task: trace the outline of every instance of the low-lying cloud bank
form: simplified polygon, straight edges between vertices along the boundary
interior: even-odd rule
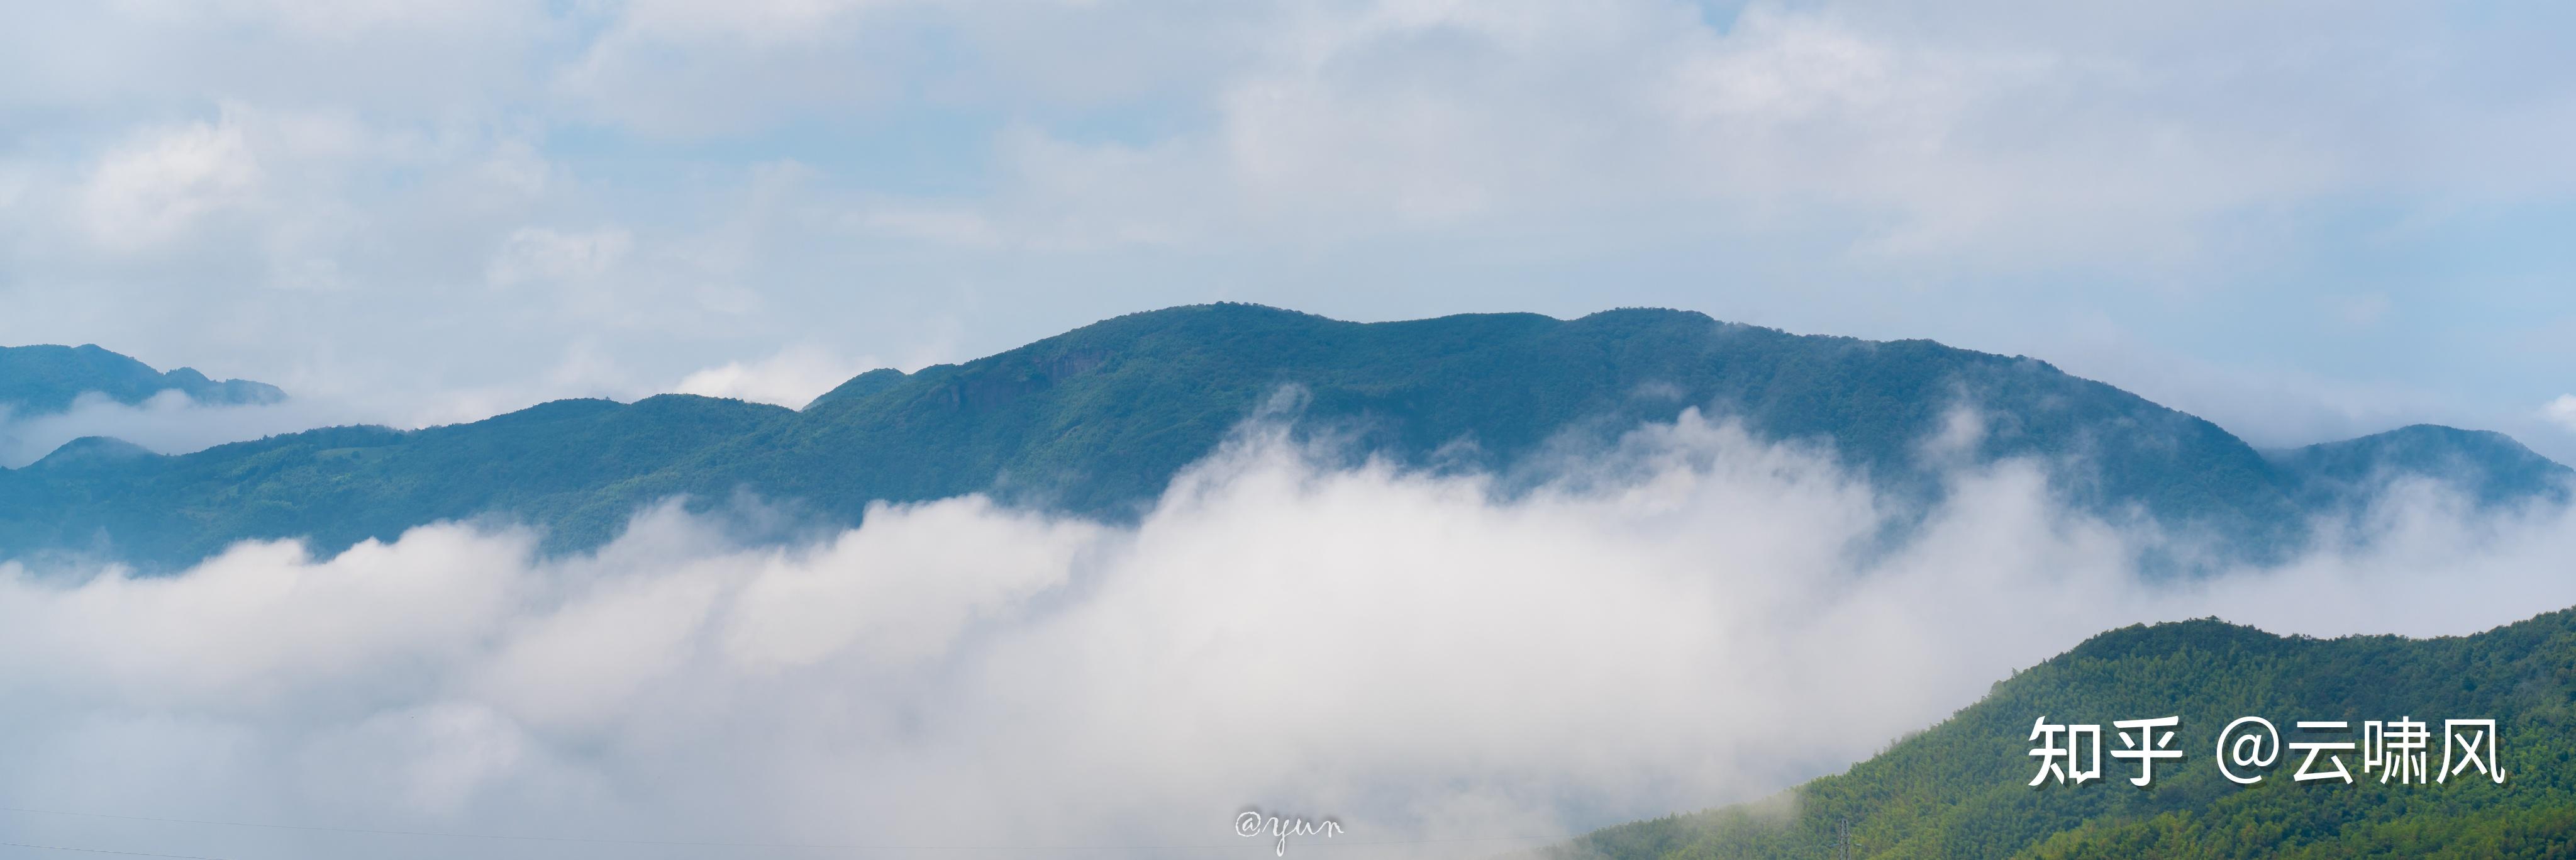
[[[298,399],[266,404],[202,404],[177,391],[165,391],[138,404],[120,403],[101,393],[85,393],[65,412],[18,416],[0,407],[0,468],[20,468],[41,459],[69,441],[88,436],[119,438],[164,455],[189,453],[217,445],[334,425],[381,422],[355,407],[323,401]]]
[[[20,468],[39,460],[72,440],[93,435],[120,439],[161,454],[186,454],[223,444],[335,426],[366,424],[405,428],[476,422],[563,396],[607,397],[624,403],[668,392],[735,399],[798,408],[860,373],[888,363],[871,357],[848,357],[812,345],[796,345],[757,360],[728,362],[694,371],[673,384],[657,385],[587,368],[577,361],[555,372],[552,379],[532,387],[450,391],[422,402],[389,399],[376,392],[355,396],[299,396],[282,402],[254,404],[200,403],[179,390],[165,391],[139,403],[122,403],[102,392],[87,392],[62,411],[20,415],[0,405],[0,468]],[[918,359],[905,366],[916,368],[930,362]]]
[[[2576,603],[2576,516],[2564,507],[2479,516],[2432,485],[2396,486],[2364,528],[2331,534],[2292,563],[2185,583],[2145,583],[2129,562],[2152,536],[2069,512],[2031,463],[1959,472],[1951,496],[1893,549],[1879,543],[1896,511],[1817,451],[1762,443],[1691,413],[1568,468],[1566,480],[1500,501],[1486,478],[1332,467],[1274,434],[1252,433],[1187,473],[1140,524],[1122,528],[1002,508],[976,497],[879,510],[860,528],[796,549],[738,546],[716,524],[664,507],[594,556],[539,561],[531,535],[440,524],[319,561],[292,544],[245,544],[176,578],[0,573],[0,805],[142,817],[657,842],[542,841],[267,828],[0,811],[14,842],[219,857],[906,856],[916,852],[668,843],[1019,847],[977,856],[1249,856],[1272,845],[1233,834],[1245,807],[1340,822],[1334,856],[1481,856],[1534,843],[1508,840],[1751,798],[1858,759],[1978,698],[1990,683],[2113,625],[2215,614],[2280,632],[2461,634]]]

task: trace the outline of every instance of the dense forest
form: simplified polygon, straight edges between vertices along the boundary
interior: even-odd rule
[[[1009,502],[1114,519],[1136,515],[1181,468],[1212,451],[1233,427],[1265,411],[1340,440],[1352,456],[1383,456],[1408,465],[1521,474],[1543,456],[1694,409],[1742,423],[1763,438],[1815,442],[1902,502],[1938,496],[1944,467],[1921,453],[1961,408],[1983,416],[1968,462],[2027,457],[2046,463],[2066,499],[2107,516],[2142,515],[2256,554],[2293,544],[2314,516],[2356,506],[2390,473],[2425,474],[2456,480],[2492,504],[2565,492],[2567,471],[2498,434],[2424,428],[2268,456],[2210,423],[2030,358],[1990,355],[1919,340],[1885,342],[1792,334],[1675,311],[1628,309],[1563,320],[1532,314],[1484,314],[1365,325],[1254,305],[1189,306],[1123,316],[965,364],[862,374],[801,410],[692,396],[557,401],[475,423],[414,430],[328,428],[167,457],[104,440],[81,440],[24,469],[0,471],[0,547],[18,556],[67,551],[128,560],[148,570],[181,567],[242,539],[306,538],[322,554],[431,522],[486,517],[544,527],[549,551],[578,551],[611,540],[641,506],[679,496],[702,508],[749,495],[834,523],[854,523],[871,503],[990,493]],[[124,358],[119,379],[150,369]]]
[[[137,404],[166,391],[176,391],[201,404],[270,404],[284,399],[284,392],[267,384],[234,379],[216,381],[193,369],[181,367],[163,373],[136,359],[93,345],[77,346],[36,345],[0,348],[0,414],[22,417],[55,413],[69,409],[82,394],[94,394],[114,403]]]
[[[2211,620],[2132,627],[2101,634],[2071,651],[1997,684],[1985,699],[1841,774],[1816,779],[1770,801],[1611,827],[1545,853],[1553,860],[1689,860],[1832,857],[1848,837],[1853,856],[1988,858],[2319,858],[2398,857],[2565,858],[2576,852],[2576,608],[2469,636],[2423,640],[2376,636],[2330,639],[2283,637]],[[2495,719],[2504,784],[2473,773],[2434,784],[2402,784],[2362,770],[2361,751],[2339,754],[2356,781],[2294,781],[2306,754],[2285,748],[2271,768],[2235,767],[2238,775],[2265,777],[2249,787],[2224,778],[2216,754],[2222,728],[2243,715],[2267,718],[2279,727],[2281,741],[2358,741],[2362,721],[2412,718],[2430,724],[2429,760],[2439,767],[2444,719]],[[2104,751],[2121,749],[2113,721],[2178,716],[2180,761],[2159,762],[2149,787],[2133,787],[2134,764],[2105,756],[2101,779],[2078,786],[2050,780],[2034,788],[2033,723],[2043,715],[2053,724],[2099,723]],[[2352,732],[2302,734],[2296,721],[2347,721]]]

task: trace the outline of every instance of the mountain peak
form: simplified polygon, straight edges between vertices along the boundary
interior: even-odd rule
[[[81,395],[95,392],[121,404],[137,405],[164,391],[178,390],[198,403],[230,405],[275,403],[286,398],[281,390],[266,384],[236,379],[214,380],[191,368],[182,367],[163,373],[138,360],[89,343],[77,347],[38,345],[0,348],[0,408],[21,416],[66,412]]]
[[[2301,491],[2312,496],[2356,495],[2353,490],[2405,478],[2428,479],[2455,487],[2483,506],[2536,497],[2563,502],[2568,498],[2576,471],[2542,456],[2503,433],[2430,424],[2415,424],[2372,435],[2273,452],[2267,456],[2302,483]]]
[[[2500,435],[2421,427],[2269,458],[2213,424],[2035,360],[1958,349],[1927,340],[1879,341],[1784,332],[1672,309],[1620,308],[1567,320],[1534,313],[1486,313],[1364,324],[1253,304],[1219,303],[1125,314],[965,363],[861,373],[797,411],[700,397],[559,401],[473,423],[399,433],[310,431],[160,460],[157,473],[30,479],[0,493],[0,548],[38,547],[57,536],[108,531],[139,557],[181,564],[242,538],[308,536],[324,552],[428,522],[492,514],[550,528],[549,549],[577,549],[605,543],[638,507],[676,495],[718,499],[742,491],[853,523],[875,502],[913,502],[971,494],[1113,520],[1140,514],[1187,465],[1205,457],[1246,420],[1267,414],[1340,441],[1353,456],[1530,478],[1552,455],[1699,409],[1737,423],[1757,439],[1813,445],[1904,505],[1937,501],[1958,464],[2021,458],[2049,463],[2051,486],[2075,507],[2123,517],[2139,513],[2256,554],[2294,545],[2314,516],[2373,497],[2375,485],[2351,481],[2399,464],[2471,462],[2483,494],[2503,500],[2550,482],[2556,468]],[[1922,453],[1963,408],[1988,418],[1958,452],[1931,459]],[[1264,412],[1289,387],[1304,394],[1292,415]],[[161,385],[175,378],[102,350]],[[246,495],[275,502],[246,510]]]
[[[96,468],[119,465],[139,460],[164,456],[125,440],[101,436],[85,436],[67,442],[28,467],[34,470],[63,470]]]

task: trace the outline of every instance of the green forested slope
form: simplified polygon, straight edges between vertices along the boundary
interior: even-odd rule
[[[2310,506],[2322,508],[2363,496],[2357,491],[2392,474],[2442,475],[2480,504],[2493,505],[2534,498],[2565,501],[2569,496],[2568,468],[2544,458],[2501,433],[2419,424],[2355,439],[2313,445],[2267,455],[2286,473],[2299,477],[2299,494]]]
[[[1794,335],[1676,311],[1618,310],[1565,321],[1532,314],[1469,315],[1364,325],[1254,305],[1206,305],[1130,314],[966,364],[863,374],[802,410],[672,395],[630,404],[566,400],[476,423],[411,432],[340,428],[230,445],[184,456],[64,457],[0,475],[0,557],[64,550],[104,553],[163,567],[184,564],[239,539],[309,536],[323,553],[436,520],[491,516],[548,527],[552,549],[578,549],[606,541],[638,506],[676,495],[715,501],[746,492],[840,522],[854,522],[868,504],[990,492],[1015,502],[1108,517],[1129,516],[1280,391],[1300,391],[1299,421],[1349,436],[1352,451],[1512,473],[1553,442],[1613,434],[1694,407],[1737,418],[1766,438],[1818,440],[1901,500],[1936,494],[1935,468],[1918,454],[1955,407],[1979,409],[1986,426],[1968,460],[2034,456],[2054,464],[2060,489],[2080,505],[2121,516],[2133,511],[2249,546],[2279,545],[2320,502],[2297,462],[2269,460],[2215,425],[2033,360],[1949,348],[1935,343]]]
[[[2384,636],[2334,639],[2284,638],[2211,620],[2127,628],[2102,634],[2065,654],[1999,683],[1984,700],[1850,770],[1793,789],[1794,815],[1763,814],[1760,805],[1688,814],[1606,829],[1549,853],[1560,859],[1816,858],[1848,828],[1858,856],[1987,858],[2266,857],[2576,857],[2576,610],[2565,610],[2468,637],[2416,640]],[[2213,758],[2219,731],[2238,716],[2265,716],[2296,742],[2295,720],[2350,720],[2357,733],[2324,740],[2356,740],[2359,721],[2417,718],[2441,732],[2441,719],[2498,719],[2505,784],[2456,778],[2446,784],[2400,785],[2360,773],[2357,753],[2344,756],[2358,783],[2292,781],[2301,753],[2287,752],[2260,784],[2243,788],[2223,778]],[[2119,748],[2112,721],[2180,715],[2180,761],[2160,763],[2151,787],[2131,786],[2132,764],[2106,757],[2105,779],[2082,785],[2027,786],[2036,771],[2028,739],[2035,717],[2055,723],[2102,723],[2105,751]]]
[[[283,400],[284,394],[272,386],[241,380],[212,380],[189,367],[160,372],[135,359],[92,345],[80,346],[36,345],[0,348],[0,411],[21,416],[60,412],[69,408],[80,394],[96,392],[118,403],[137,404],[165,390],[179,390],[198,402],[212,404],[268,403]]]
[[[320,550],[331,553],[368,538],[390,539],[410,527],[440,520],[490,515],[551,526],[565,534],[610,534],[624,522],[640,494],[622,490],[626,483],[689,459],[720,443],[795,414],[782,408],[674,394],[625,405],[603,400],[557,401],[482,422],[403,432],[365,426],[319,430],[224,446],[187,456],[163,457],[83,439],[24,469],[0,477],[0,547],[87,550],[130,560],[176,565],[201,558],[243,538],[310,537]]]
[[[2072,489],[2088,497],[2141,504],[2166,515],[2270,516],[2289,509],[2262,457],[2213,425],[2034,361],[1953,349],[1926,341],[1870,342],[1724,324],[1695,313],[1627,309],[1566,321],[1528,314],[1474,315],[1363,325],[1260,307],[1194,306],[1121,317],[968,365],[931,368],[859,398],[825,398],[798,421],[727,447],[728,478],[824,498],[841,475],[868,474],[894,495],[927,495],[989,480],[1079,510],[1104,510],[1153,496],[1175,469],[1205,454],[1221,434],[1285,384],[1307,393],[1305,416],[1330,418],[1357,432],[1362,448],[1420,462],[1439,448],[1470,465],[1506,469],[1568,429],[1626,430],[1639,420],[1668,420],[1689,405],[1739,417],[1766,436],[1823,439],[1854,464],[1895,485],[1925,477],[1914,453],[1954,405],[1972,405],[2002,417],[1978,453],[1987,456],[2085,456],[2101,465]],[[755,454],[783,450],[804,455],[776,460]]]

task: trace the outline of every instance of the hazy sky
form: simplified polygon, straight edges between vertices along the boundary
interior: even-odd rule
[[[11,3],[0,56],[0,343],[95,342],[155,363],[272,382],[345,413],[403,422],[467,419],[557,396],[693,390],[795,401],[861,369],[969,359],[1118,313],[1217,299],[1249,300],[1364,321],[1511,309],[1569,316],[1621,305],[1667,305],[1802,332],[1911,338],[2038,357],[2216,420],[2261,445],[2313,441],[2425,420],[2506,430],[2564,461],[2575,455],[2576,336],[2576,12],[2564,5],[2162,3],[2083,9],[2010,4],[1366,3],[910,2],[906,1],[296,3]]]

